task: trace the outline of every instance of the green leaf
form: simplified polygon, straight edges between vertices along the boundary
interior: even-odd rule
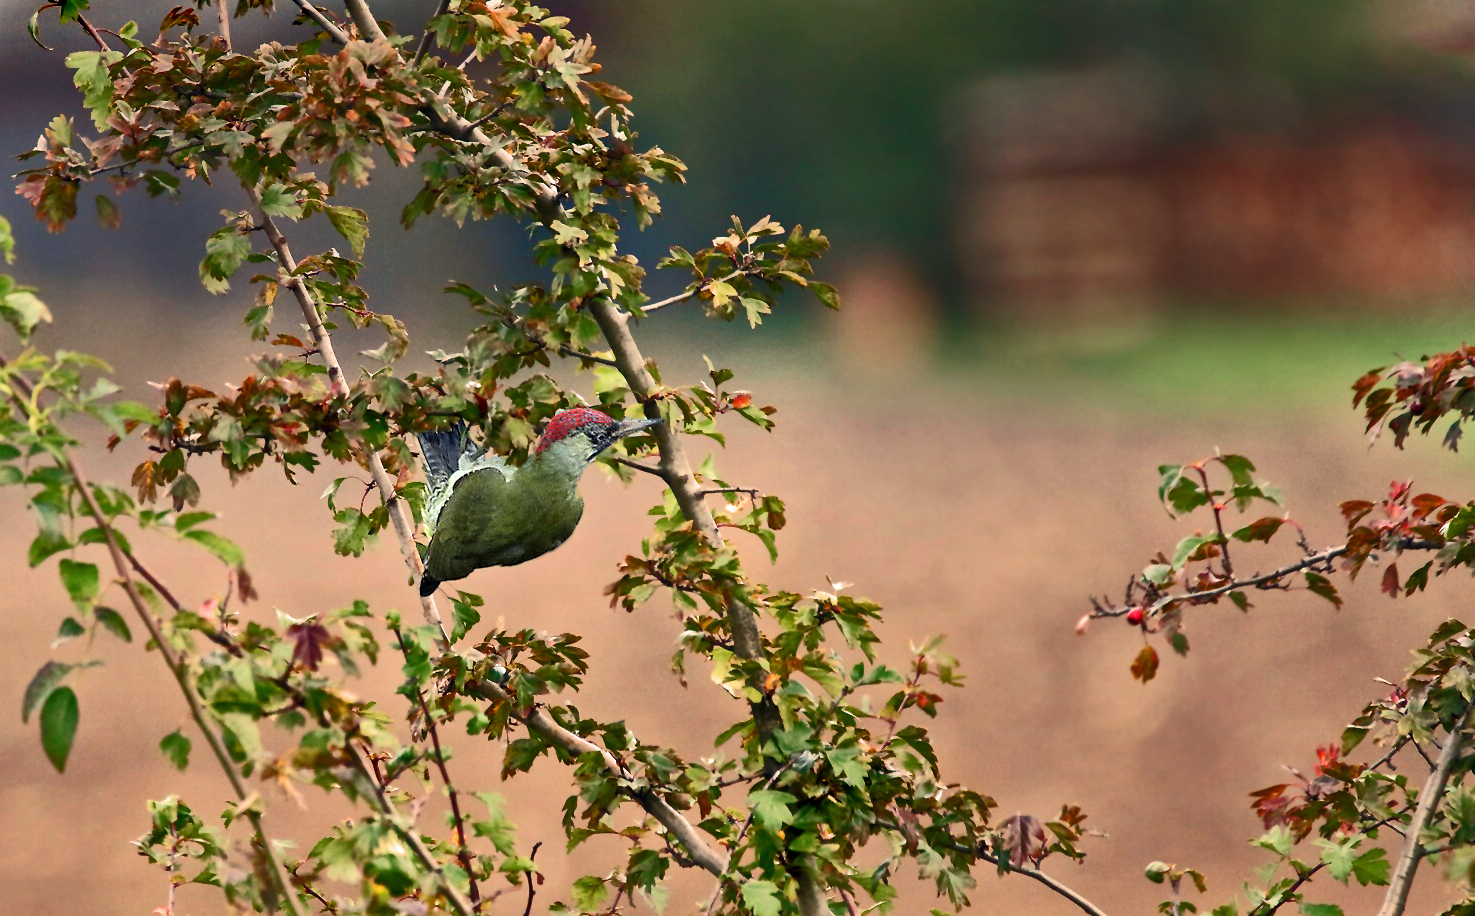
[[[1142,575],[1143,579],[1151,583],[1161,586],[1166,585],[1171,581],[1174,570],[1173,566],[1165,564],[1152,564],[1144,569]]]
[[[810,280],[808,287],[826,307],[837,310],[841,307],[838,293],[832,285]]]
[[[294,220],[300,220],[303,215],[303,206],[296,198],[295,193],[289,188],[281,184],[272,183],[266,186],[260,192],[260,207],[267,215],[282,217]]]
[[[786,792],[770,790],[757,790],[749,793],[748,802],[752,806],[755,818],[762,825],[772,830],[777,830],[792,822],[793,815],[789,808],[789,804],[796,802],[796,797]]]
[[[582,876],[573,883],[571,894],[571,899],[574,906],[583,912],[595,911],[608,895],[608,890],[605,880],[594,876]]]
[[[1389,883],[1391,872],[1391,864],[1386,857],[1386,851],[1378,846],[1368,850],[1354,860],[1352,864],[1352,874],[1362,886],[1370,885],[1385,886]]]
[[[111,113],[114,96],[114,87],[108,65],[110,60],[115,60],[122,56],[114,52],[82,51],[69,54],[65,59],[65,66],[76,71],[73,78],[75,86],[83,92],[85,106],[89,109],[96,129],[104,132]],[[76,18],[77,10],[86,8],[86,0],[62,0],[61,21],[68,22],[69,10],[71,18]]]
[[[71,616],[66,616],[59,627],[57,636],[52,644],[53,648],[84,634],[87,630],[80,622]]]
[[[325,212],[334,229],[348,241],[355,257],[362,257],[369,234],[367,213],[361,209],[345,206],[330,206],[325,208]]]
[[[217,231],[208,238],[206,245],[206,254],[199,266],[199,275],[203,285],[213,294],[222,294],[230,289],[229,279],[251,253],[251,241],[233,226],[227,226]]]
[[[75,666],[57,661],[47,661],[33,676],[24,693],[22,709],[22,721],[27,722],[30,716],[52,692],[60,682]]]
[[[95,602],[100,590],[100,580],[98,568],[95,564],[75,561],[64,558],[59,562],[59,572],[61,580],[73,602],[84,613],[90,609]]]
[[[1300,903],[1300,912],[1305,916],[1344,916],[1343,910],[1340,906],[1333,904],[1327,904],[1305,903]]]
[[[1345,884],[1352,872],[1354,861],[1356,857],[1356,844],[1361,841],[1357,838],[1353,838],[1350,842],[1322,842],[1323,849],[1321,859],[1333,879]]]
[[[777,887],[773,882],[762,880],[753,880],[742,885],[741,894],[744,902],[755,916],[780,916],[782,909],[782,903]]]
[[[162,738],[159,747],[177,769],[182,771],[187,769],[189,757],[192,746],[191,740],[177,730]]]
[[[1327,578],[1317,573],[1306,571],[1305,576],[1308,589],[1313,593],[1329,601],[1339,610],[1343,603],[1335,588]]]
[[[1191,556],[1202,547],[1218,541],[1217,536],[1208,536],[1192,535],[1182,539],[1177,546],[1170,563],[1174,569],[1182,569]]]
[[[71,688],[63,686],[51,691],[43,704],[40,717],[41,739],[44,752],[57,771],[63,773],[73,744],[79,717],[77,697]]]
[[[97,216],[101,227],[108,229],[117,229],[121,223],[121,213],[116,203],[110,198],[103,194],[98,194],[95,200]]]
[[[93,611],[97,621],[109,632],[126,642],[132,642],[131,632],[125,620],[120,613],[110,607],[98,607]]]
[[[228,539],[213,532],[202,530],[190,530],[183,536],[202,545],[223,562],[233,567],[240,568],[244,565],[244,555],[240,548]]]
[[[454,621],[450,637],[452,642],[456,642],[466,635],[469,630],[481,621],[480,612],[475,608],[482,603],[480,599],[463,592],[459,592],[460,597],[452,600]],[[465,599],[469,598],[476,598],[474,602]]]
[[[38,324],[52,322],[52,316],[46,305],[36,297],[30,288],[15,286],[0,297],[0,319],[5,320],[22,340],[27,340]],[[9,280],[8,276],[0,279]]]

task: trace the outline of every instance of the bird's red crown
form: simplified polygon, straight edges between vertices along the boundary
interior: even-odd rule
[[[614,425],[614,421],[605,414],[593,409],[580,407],[564,410],[553,417],[539,439],[534,451],[539,454],[550,445],[591,424],[603,427]]]

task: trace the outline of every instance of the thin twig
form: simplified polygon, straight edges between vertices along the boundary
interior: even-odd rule
[[[736,851],[740,851],[743,841],[755,818],[756,806],[751,808],[747,816],[731,846]],[[789,761],[780,766],[767,778],[762,787],[763,792],[771,789],[779,777],[793,766],[797,758],[791,757]],[[706,916],[710,916],[722,894],[723,884],[727,877],[725,871],[718,879],[717,885],[705,911]],[[732,865],[734,860],[729,859],[729,869]]]
[[[293,0],[300,9],[332,38],[341,45],[347,45],[351,39],[348,33],[328,17],[308,0]]]
[[[1404,843],[1378,916],[1400,916],[1404,912],[1414,876],[1420,861],[1426,854],[1422,844],[1421,835],[1428,826],[1444,795],[1445,786],[1465,741],[1464,729],[1474,704],[1459,715],[1450,728],[1448,738],[1440,754],[1437,764],[1426,781],[1420,793],[1418,806],[1408,827]]]
[[[410,64],[412,68],[418,65],[426,56],[433,38],[433,31],[428,20],[418,43]],[[450,0],[439,0],[437,7],[431,18],[432,20],[446,14],[449,10]]]
[[[225,750],[190,683],[187,665],[166,642],[159,624],[148,607],[130,573],[128,555],[120,546],[110,520],[95,499],[89,482],[76,458],[69,451],[63,453],[63,459],[88,513],[102,532],[113,565],[128,599],[161,655],[186,701],[192,718],[227,778],[238,801],[247,801],[249,793],[240,775]],[[293,916],[299,915],[289,879],[264,830],[260,812],[248,807],[246,813],[261,849],[269,864],[285,909]],[[12,401],[28,415],[35,410],[37,394],[25,379],[18,375],[11,375]],[[0,370],[8,369],[8,362],[0,356]]]
[[[559,725],[543,707],[536,706],[526,711],[518,709],[514,700],[501,686],[485,680],[468,686],[467,692],[482,699],[507,705],[513,716],[529,728],[575,757],[590,753],[598,754],[608,771],[623,780],[632,780],[634,775],[607,750]],[[727,870],[728,856],[707,842],[697,828],[684,818],[662,798],[651,791],[622,787],[623,792],[666,828],[679,841],[695,864],[716,876]]]
[[[707,278],[695,288],[640,307],[641,313],[648,314],[656,310],[688,300],[695,297],[708,288],[714,282],[728,282],[751,273],[749,270],[736,270],[723,277],[717,278]]]
[[[111,49],[98,32],[84,16],[77,14],[77,20],[90,37],[94,40],[100,50],[108,53]]]
[[[611,456],[614,462],[644,473],[664,478],[663,472],[659,469],[628,459],[618,456]]]
[[[470,898],[474,910],[480,903],[480,893],[473,868],[472,857],[466,838],[465,821],[460,808],[457,791],[450,777],[435,721],[422,691],[417,688],[415,692],[435,754],[435,763],[448,794],[458,845],[457,857],[468,876]],[[396,627],[393,631],[403,654],[406,650],[401,632]],[[410,657],[405,654],[407,663]]]
[[[350,392],[334,350],[332,340],[323,324],[317,304],[304,279],[295,275],[297,265],[287,241],[269,215],[260,210],[260,223],[274,249],[289,279],[285,283],[292,291],[308,324],[310,333],[328,371],[331,389],[335,395],[345,396]],[[378,453],[370,450],[366,460],[373,479],[386,506],[401,549],[402,556],[415,582],[423,576],[423,565],[414,544],[411,519],[403,499],[398,497],[394,482],[389,476]],[[445,645],[451,643],[432,595],[419,598],[425,620],[437,628]],[[252,198],[259,211],[259,201],[253,191]]]
[[[1201,464],[1195,467],[1201,479],[1205,495],[1208,499],[1213,515],[1218,536],[1218,544],[1222,557],[1224,570],[1226,578],[1232,578],[1233,574],[1232,565],[1229,552],[1229,540],[1225,532],[1222,519],[1224,506],[1215,500],[1206,469]]]
[[[530,869],[527,873],[528,887],[528,897],[523,916],[530,916],[536,891],[534,879],[534,872]],[[532,847],[528,857],[530,862],[534,862],[542,843],[537,841]]]

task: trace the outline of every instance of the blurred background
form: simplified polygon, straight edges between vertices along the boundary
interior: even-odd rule
[[[704,246],[735,215],[822,227],[835,245],[819,271],[845,298],[839,315],[794,296],[757,333],[668,309],[640,330],[670,381],[695,379],[704,353],[781,411],[771,435],[737,428],[720,464],[731,481],[786,497],[791,508],[772,582],[791,589],[824,588],[826,575],[887,606],[889,659],[903,663],[908,641],[945,631],[969,678],[934,723],[948,777],[994,795],[1004,815],[1080,803],[1109,838],[1090,842],[1086,865],[1046,864],[1111,912],[1145,912],[1161,899],[1140,868],[1159,858],[1207,871],[1210,906],[1226,901],[1264,858],[1244,842],[1259,832],[1247,793],[1314,766],[1314,746],[1331,742],[1439,620],[1468,612],[1469,582],[1443,580],[1419,600],[1389,602],[1370,579],[1353,587],[1342,612],[1303,594],[1265,597],[1250,614],[1207,608],[1189,618],[1190,658],[1170,658],[1146,688],[1127,675],[1140,638],[1121,623],[1072,633],[1091,593],[1117,593],[1129,574],[1191,529],[1156,506],[1154,467],[1230,450],[1252,456],[1316,544],[1336,538],[1339,499],[1379,496],[1394,477],[1452,497],[1471,492],[1466,463],[1426,442],[1366,449],[1348,388],[1363,371],[1466,341],[1475,279],[1475,84],[1465,50],[1475,46],[1475,1],[980,0],[697,3],[552,3],[599,43],[604,79],[634,92],[642,144],[663,146],[689,163],[690,183],[662,191],[666,217],[628,244],[649,267],[669,245]],[[139,662],[137,645],[90,648],[108,663],[81,680],[82,726],[67,776],[54,774],[18,715],[0,716],[0,882],[15,913],[148,912],[165,902],[165,881],[127,846],[147,828],[144,800],[178,790],[200,811],[218,811],[225,787],[202,759],[183,780],[169,773],[156,742],[187,718],[161,666]],[[226,183],[188,187],[180,204],[126,195],[122,230],[106,233],[87,218],[49,238],[17,196],[0,196],[18,238],[17,278],[40,287],[57,317],[41,344],[89,350],[113,362],[135,398],[171,375],[217,387],[248,373],[244,277],[226,297],[210,297],[194,280],[204,238],[241,199]],[[658,599],[632,617],[610,611],[599,591],[643,534],[654,488],[590,475],[586,522],[555,556],[471,580],[506,624],[586,633],[594,667],[579,707],[695,757],[738,710],[700,676],[685,690],[664,672],[679,629]],[[417,177],[381,162],[371,187],[347,195],[374,217],[364,281],[377,308],[405,317],[420,349],[454,348],[471,319],[439,291],[451,279],[490,289],[536,278],[521,229],[427,220],[408,234],[396,222]],[[246,547],[262,602],[300,617],[362,597],[377,608],[414,607],[391,543],[358,562],[333,556],[317,480],[296,489],[267,473],[237,486],[205,472],[206,503],[224,512],[219,529]],[[67,607],[51,570],[24,567],[29,527],[18,493],[1,493],[0,596],[0,707],[15,710]],[[56,112],[80,113],[61,54],[85,46],[41,15],[47,54],[25,36],[26,6],[0,0],[0,153],[25,151]],[[547,763],[508,789],[509,807],[550,878],[539,907],[574,875],[612,866],[619,851],[597,845],[566,858],[556,823],[568,772]],[[222,593],[215,563],[164,541],[141,548],[188,602]],[[976,904],[992,911],[1073,912],[1034,884],[981,873]],[[289,836],[341,812],[307,793],[301,807],[273,795],[272,823]],[[287,8],[236,24],[237,47],[300,35]],[[495,784],[501,750],[459,741],[462,786]],[[170,2],[96,3],[99,26],[136,18],[147,35]],[[126,477],[138,454],[86,454],[94,476]],[[1430,873],[1411,911],[1434,912],[1455,894]],[[379,16],[412,29],[430,3],[376,5]],[[178,912],[223,913],[213,892],[184,889]],[[363,692],[390,698],[396,669],[388,663],[362,681]],[[311,224],[293,230],[298,253],[338,242]],[[905,876],[902,912],[922,912],[932,896]],[[684,874],[677,894],[706,895],[709,883]],[[1274,548],[1253,559],[1263,569],[1288,559]],[[1335,887],[1317,899],[1360,899]],[[518,893],[493,910],[521,911]],[[653,277],[656,296],[678,279]]]

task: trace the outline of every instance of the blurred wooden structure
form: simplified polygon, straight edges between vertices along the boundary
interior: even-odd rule
[[[1124,67],[1077,72],[1021,75],[993,79],[977,91],[964,149],[958,233],[966,280],[974,298],[1012,318],[1033,322],[1115,316],[1154,309],[1164,303],[1264,300],[1276,303],[1328,301],[1369,303],[1457,295],[1475,288],[1475,150],[1416,119],[1385,113],[1312,128],[1300,123],[1241,130],[1186,130],[1170,115],[1171,101],[1161,78]]]

